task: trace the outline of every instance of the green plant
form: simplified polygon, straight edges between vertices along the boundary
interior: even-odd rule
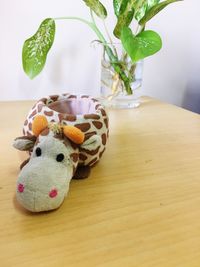
[[[132,94],[131,84],[133,80],[132,76],[129,71],[124,66],[124,62],[119,58],[113,45],[112,39],[109,34],[105,24],[105,20],[107,16],[107,11],[103,4],[98,0],[83,0],[90,9],[91,21],[88,21],[78,17],[68,17],[48,18],[43,21],[35,34],[24,42],[22,54],[23,68],[26,74],[32,79],[41,72],[45,64],[48,53],[53,43],[55,34],[55,21],[60,20],[71,19],[78,20],[86,24],[94,31],[97,36],[99,41],[103,44],[106,53],[115,72],[117,73],[124,84],[125,89],[128,94]],[[113,6],[117,21],[113,32],[115,37],[119,39],[121,42],[125,51],[125,56],[129,55],[134,65],[138,61],[156,53],[162,48],[162,42],[159,34],[151,30],[145,30],[147,22],[168,5],[174,2],[181,1],[183,0],[167,0],[163,1],[157,0],[113,0]],[[102,20],[105,27],[105,31],[108,36],[108,42],[103,34],[99,29],[95,21],[94,13]]]

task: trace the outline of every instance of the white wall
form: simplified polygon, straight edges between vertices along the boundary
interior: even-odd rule
[[[51,0],[28,0],[30,1],[22,0],[15,1],[7,0],[0,0],[0,28],[1,32],[0,53],[0,87],[1,89],[0,100],[29,99],[36,99],[47,94],[57,93],[69,91],[73,92],[88,93],[97,95],[99,91],[100,63],[100,50],[91,48],[90,42],[97,38],[86,25],[73,21],[58,21],[55,42],[48,58],[46,67],[40,75],[32,81],[24,74],[21,64],[21,51],[24,40],[32,35],[36,30],[43,19],[47,17],[70,16],[75,15],[85,18],[89,18],[88,10],[85,6],[82,0],[59,0],[55,1]],[[195,101],[199,97],[200,79],[198,74],[200,62],[199,56],[200,38],[200,18],[198,15],[200,8],[200,1],[196,0],[186,0],[171,5],[150,22],[148,28],[159,32],[163,40],[163,49],[156,55],[145,60],[143,90],[143,94],[153,96],[165,101],[190,108],[195,110],[195,103],[190,101],[195,94]],[[112,26],[115,19],[113,14],[108,20],[108,27]],[[105,5],[111,9],[112,1],[104,0]]]

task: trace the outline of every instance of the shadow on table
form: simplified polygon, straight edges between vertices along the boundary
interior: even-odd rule
[[[200,114],[200,82],[196,83],[194,82],[190,84],[188,84],[188,85],[185,91],[185,92],[182,105],[181,106],[186,109],[196,113]]]

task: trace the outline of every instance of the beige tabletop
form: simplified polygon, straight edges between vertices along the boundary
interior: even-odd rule
[[[69,194],[61,207],[57,210],[49,213],[33,214],[27,212],[15,202],[15,187],[17,176],[19,171],[20,157],[17,151],[11,147],[12,140],[21,134],[21,127],[27,113],[33,102],[28,101],[14,102],[0,102],[0,228],[0,267],[20,266],[33,267],[60,267],[64,266],[75,267],[94,267],[98,266],[131,267],[200,267],[200,116],[177,107],[144,97],[142,106],[133,110],[115,110],[109,111],[110,121],[110,138],[107,150],[98,165],[93,168],[91,175],[88,179],[80,181],[72,181]]]

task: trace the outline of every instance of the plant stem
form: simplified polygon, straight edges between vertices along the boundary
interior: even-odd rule
[[[69,19],[74,20],[78,20],[88,25],[89,27],[91,23],[91,22],[88,21],[79,17],[69,16],[65,17],[57,17],[53,19],[56,20],[64,20],[68,19],[71,20]]]
[[[90,8],[90,13],[93,25],[95,26],[95,29],[94,30],[97,35],[102,42],[104,46],[108,46],[108,43],[103,35],[99,30],[96,24],[92,10]],[[109,41],[110,39],[112,44],[112,41],[110,37],[108,34],[107,34],[109,39]],[[106,32],[107,33],[107,30]]]
[[[78,17],[56,17],[58,18],[54,18],[54,20],[77,20],[82,22],[86,24],[95,32],[99,39],[103,44],[104,46],[108,46],[107,43],[107,42],[103,35],[99,30],[94,22],[95,21],[91,22],[86,20]]]
[[[78,17],[73,17],[69,16],[71,17],[58,17],[53,19],[56,20],[64,20],[68,19],[77,20],[82,22],[86,24],[95,32],[97,36],[104,46],[105,48],[105,50],[110,60],[111,64],[116,72],[117,73],[119,74],[124,83],[127,93],[128,94],[132,94],[132,90],[130,86],[130,80],[120,66],[118,58],[114,55],[112,50],[109,46],[106,40],[103,35],[98,28],[95,23],[93,16],[92,17],[92,22],[86,20]]]
[[[127,93],[128,94],[132,94],[132,90],[130,86],[130,82],[128,77],[127,77],[125,73],[122,69],[119,64],[119,60],[118,59],[113,53],[111,49],[108,45],[104,37],[94,23],[92,26],[92,28],[95,32],[99,38],[102,42],[105,48],[105,50],[110,60],[111,64],[116,72],[117,73],[119,74],[124,83]]]
[[[135,34],[136,35],[143,31],[145,29],[145,25],[142,26],[138,24],[136,29]]]
[[[112,47],[115,53],[115,56],[118,57],[117,52],[117,51],[114,45],[111,37],[105,23],[105,20],[103,20],[103,22],[104,28],[109,40]]]

